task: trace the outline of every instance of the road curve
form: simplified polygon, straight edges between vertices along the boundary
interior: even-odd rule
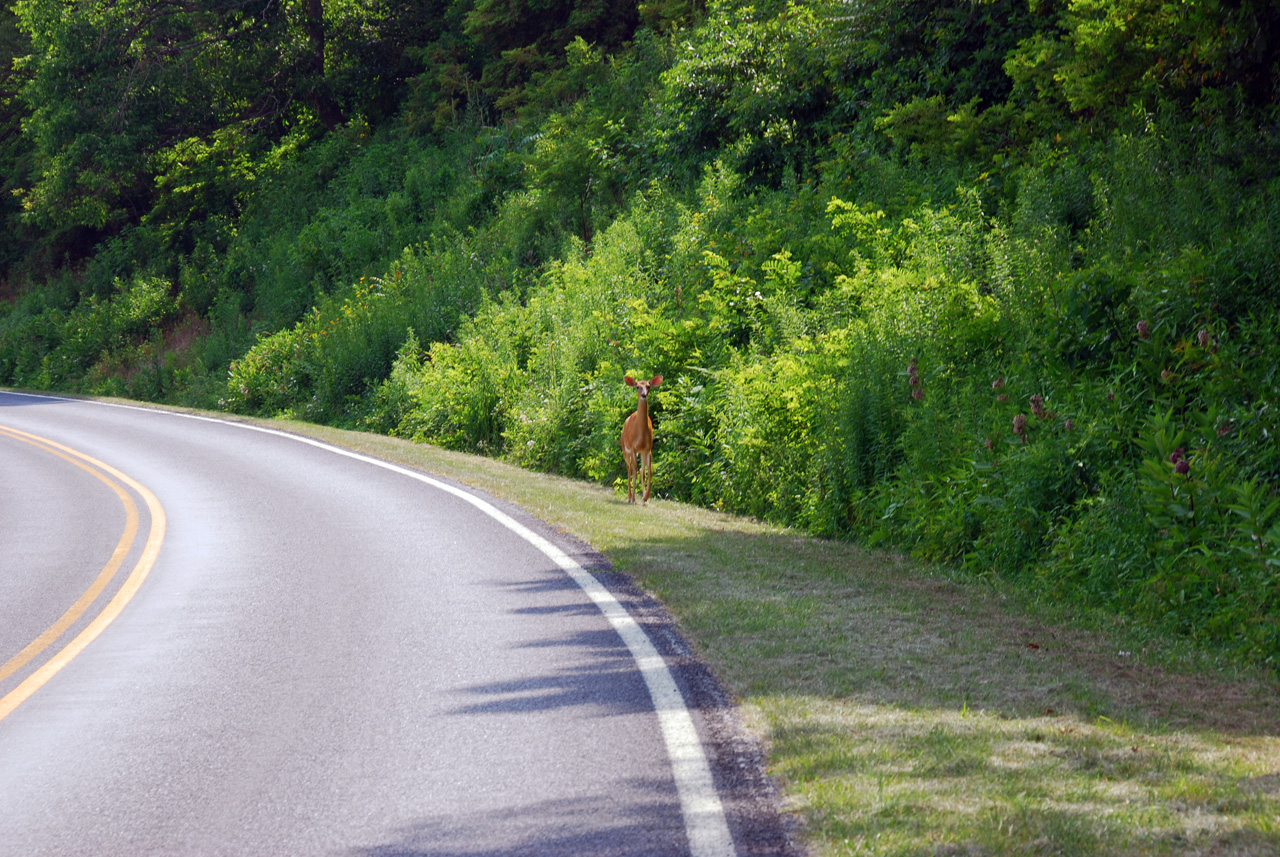
[[[696,687],[667,628],[647,634],[623,606],[644,601],[605,573],[588,574],[585,549],[515,510],[427,476],[283,433],[167,412],[0,392],[0,665],[0,793],[0,854],[67,855],[710,855],[784,853],[785,837],[760,795],[751,751],[724,737],[724,700]]]

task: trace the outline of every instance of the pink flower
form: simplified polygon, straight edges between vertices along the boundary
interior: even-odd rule
[[[1042,395],[1035,394],[1030,397],[1030,402],[1033,415],[1040,419],[1044,419],[1046,414],[1044,407],[1044,401]]]
[[[992,389],[1000,389],[1004,388],[1005,384],[1005,380],[1002,376],[993,381],[992,384]]]
[[[1137,332],[1141,339],[1148,339],[1150,336],[1150,325],[1144,320],[1140,320],[1137,324]]]
[[[1197,337],[1198,341],[1201,348],[1208,348],[1210,344],[1210,337],[1207,329],[1202,329],[1198,332]]]
[[[1027,417],[1023,414],[1017,414],[1012,421],[1012,425],[1015,435],[1019,436],[1024,444],[1026,441],[1026,431]]]

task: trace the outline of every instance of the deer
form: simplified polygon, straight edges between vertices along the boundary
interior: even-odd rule
[[[636,411],[629,415],[624,425],[620,441],[628,471],[628,502],[634,505],[636,498],[636,482],[638,481],[643,494],[643,504],[647,505],[651,493],[652,465],[653,425],[648,413],[648,397],[650,389],[661,384],[663,376],[659,375],[648,381],[638,381],[630,376],[625,376],[625,383],[637,390],[638,402]],[[637,479],[637,462],[639,473]]]

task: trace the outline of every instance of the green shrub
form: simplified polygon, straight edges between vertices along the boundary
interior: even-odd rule
[[[231,365],[226,406],[242,412],[276,413],[284,410],[314,419],[352,422],[364,416],[359,401],[387,376],[410,331],[427,342],[443,341],[453,334],[460,320],[475,312],[486,294],[488,273],[467,242],[456,235],[435,238],[432,242],[406,249],[394,267],[383,277],[361,278],[351,289],[321,302],[298,324],[260,339],[244,358]]]
[[[411,404],[396,427],[396,433],[406,437],[429,440],[447,448],[493,455],[501,454],[506,446],[504,431],[522,380],[516,364],[516,353],[509,338],[477,336],[476,329],[503,312],[499,306],[490,305],[479,313],[475,322],[465,322],[459,333],[457,345],[435,342],[425,355],[402,349],[393,370],[392,379],[383,388],[382,399],[395,395],[408,399]]]

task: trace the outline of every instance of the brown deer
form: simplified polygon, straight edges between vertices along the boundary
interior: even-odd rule
[[[659,374],[648,381],[638,381],[630,376],[625,376],[625,384],[636,388],[638,397],[638,409],[626,419],[620,441],[628,471],[628,502],[634,504],[637,478],[637,456],[639,456],[639,481],[643,494],[643,503],[647,505],[651,490],[652,468],[653,426],[648,414],[648,396],[650,388],[660,385],[662,378]]]

